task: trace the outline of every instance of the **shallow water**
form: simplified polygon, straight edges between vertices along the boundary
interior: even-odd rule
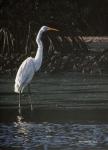
[[[28,149],[36,150],[34,149],[41,150],[89,150],[107,150],[108,148],[108,85],[108,75],[85,75],[69,73],[68,74],[50,75],[45,75],[41,74],[33,79],[31,86],[32,96],[31,94],[34,109],[31,113],[27,93],[27,88],[22,98],[22,114],[23,115],[19,116],[24,118],[22,120],[18,119],[18,112],[17,107],[18,103],[18,99],[17,95],[13,93],[13,89],[14,79],[9,77],[1,77],[0,80],[0,148],[6,150],[30,150]]]

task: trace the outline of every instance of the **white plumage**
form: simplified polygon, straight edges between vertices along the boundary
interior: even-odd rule
[[[20,93],[22,93],[25,87],[29,84],[30,84],[31,81],[36,71],[37,72],[40,68],[42,63],[43,53],[43,44],[41,40],[41,39],[43,32],[50,30],[58,31],[58,30],[45,26],[43,26],[39,31],[37,36],[36,41],[38,45],[37,53],[36,54],[35,58],[29,57],[25,60],[24,60],[19,68],[17,73],[16,76],[15,80],[14,91],[17,93],[19,93],[19,109],[20,107]]]
[[[24,88],[30,83],[32,79],[35,72],[35,63],[33,58],[31,57],[29,57],[25,60],[24,60],[19,69],[16,76],[15,82],[15,86],[14,90],[16,93],[20,93],[21,92],[22,93]]]

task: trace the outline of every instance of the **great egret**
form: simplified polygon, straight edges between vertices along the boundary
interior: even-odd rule
[[[43,53],[43,44],[41,40],[42,34],[46,31],[52,30],[55,31],[59,31],[59,30],[45,26],[42,26],[39,31],[37,35],[36,41],[38,46],[37,52],[35,58],[29,57],[25,60],[24,60],[19,68],[17,73],[16,75],[15,82],[14,91],[17,93],[19,93],[19,106],[18,104],[19,112],[20,114],[21,110],[20,105],[21,101],[21,94],[26,86],[28,85],[29,88],[29,85],[33,77],[33,76],[35,73],[36,72],[40,69],[42,63]],[[32,104],[31,100],[30,95],[29,95],[31,106],[31,111],[32,109]],[[30,94],[30,90],[28,87],[28,91]]]

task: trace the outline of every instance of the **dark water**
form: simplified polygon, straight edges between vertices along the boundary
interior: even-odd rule
[[[102,149],[108,149],[108,125],[106,124],[98,124],[91,122],[93,123],[86,123],[80,124],[82,123],[68,122],[61,123],[59,122],[55,123],[47,122],[38,123],[34,122],[26,122],[18,123],[14,122],[12,123],[6,123],[8,124],[1,123],[0,126],[0,143],[1,147],[3,147],[13,149],[22,149],[27,150],[25,149],[30,149],[34,150],[37,149],[42,150],[40,149],[49,150],[47,149],[56,150],[60,150],[65,149],[69,150],[71,149],[76,150],[80,150],[84,149],[89,150],[93,149],[97,150]]]
[[[17,112],[18,99],[17,95],[13,93],[13,89],[14,79],[9,77],[1,77],[0,80],[0,149],[9,150],[30,150],[28,149],[37,150],[99,150],[108,150],[108,75],[83,75],[68,73],[69,74],[49,75],[42,75],[38,76],[33,79],[31,87],[32,93],[32,98],[34,110],[31,113],[27,93],[27,88],[22,98],[22,113],[18,120],[18,110]],[[20,117],[22,117],[21,121]]]

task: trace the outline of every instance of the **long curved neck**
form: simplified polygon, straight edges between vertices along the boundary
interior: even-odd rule
[[[41,29],[38,33],[36,40],[38,46],[37,51],[35,58],[36,59],[38,59],[42,57],[43,55],[43,44],[41,40],[43,32]]]
[[[41,29],[38,33],[36,40],[38,46],[37,51],[35,58],[36,71],[37,69],[38,71],[40,67],[41,67],[43,55],[43,44],[41,40],[43,32]]]

